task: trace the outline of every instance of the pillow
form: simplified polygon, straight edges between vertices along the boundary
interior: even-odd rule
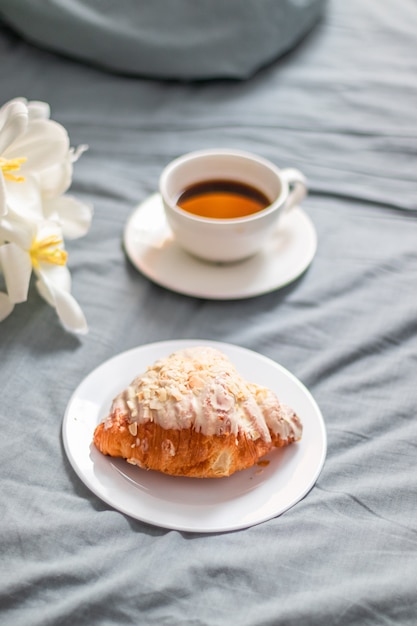
[[[248,78],[261,67],[291,49],[316,22],[321,13],[325,0],[75,0],[1,0],[0,17],[26,39],[39,46],[121,73],[155,78],[188,80],[218,78]]]

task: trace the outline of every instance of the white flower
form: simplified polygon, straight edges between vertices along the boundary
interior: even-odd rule
[[[66,264],[67,254],[64,248],[64,237],[72,239],[85,235],[91,225],[92,208],[66,193],[72,182],[73,164],[87,147],[82,145],[76,150],[70,147],[68,135],[64,127],[50,119],[50,109],[47,103],[17,98],[0,108],[0,271],[4,276],[7,293],[0,293],[0,322],[12,312],[15,303],[26,301],[32,272],[37,276],[36,286],[40,294],[57,312],[64,326],[75,332],[83,333],[87,331],[87,325],[81,309],[71,294],[71,277]]]
[[[70,149],[68,134],[62,125],[40,115],[46,111],[38,104],[29,107],[22,99],[15,99],[3,106],[0,110],[0,215],[6,215],[9,209],[18,214],[35,211],[37,215],[38,193],[38,182],[36,178],[41,175],[42,171],[67,160]]]
[[[90,227],[93,213],[92,208],[88,205],[82,203],[72,196],[65,193],[71,184],[72,178],[73,164],[87,148],[87,146],[81,146],[75,151],[72,149],[69,150],[64,161],[54,165],[42,171],[38,177],[41,193],[43,216],[48,219],[53,220],[61,226],[65,238],[72,239],[82,237],[87,233]]]
[[[0,108],[0,216],[7,213],[6,190],[6,182],[16,181],[18,177],[16,172],[20,169],[22,161],[11,160],[7,155],[7,148],[21,135],[25,132],[28,122],[28,113],[27,108],[23,103],[16,101],[12,101]]]
[[[85,318],[78,304],[71,294],[71,276],[66,264],[67,258],[61,230],[58,225],[53,222],[44,221],[35,224],[21,221],[14,224],[6,230],[8,242],[0,246],[0,266],[6,282],[7,294],[0,294],[0,319],[4,319],[13,308],[14,304],[25,301],[27,297],[32,270],[37,277],[36,286],[40,294],[49,304],[55,308],[60,319],[64,326],[70,330],[81,334],[87,332],[87,326]],[[0,233],[3,238],[6,234],[0,227]]]

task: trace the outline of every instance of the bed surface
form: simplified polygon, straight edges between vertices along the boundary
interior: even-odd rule
[[[281,626],[333,624],[337,626],[415,625],[417,612],[417,492],[415,467],[417,438],[417,57],[416,53],[417,5],[411,0],[330,0],[322,19],[299,46],[246,81],[225,80],[181,82],[117,75],[55,54],[24,41],[5,25],[0,26],[0,78],[2,103],[17,96],[49,102],[53,118],[66,126],[72,145],[89,144],[89,149],[75,166],[71,193],[94,206],[94,220],[87,236],[67,244],[74,294],[88,319],[89,333],[81,338],[65,331],[53,311],[32,289],[28,302],[17,306],[12,315],[0,324],[1,513],[0,622],[6,626],[88,625]],[[192,533],[150,525],[117,511],[92,493],[77,476],[65,453],[61,429],[66,408],[75,389],[91,371],[116,354],[153,342],[188,338],[224,342],[258,352],[287,368],[308,388],[322,412],[327,432],[327,457],[316,484],[304,498],[280,516],[232,533]],[[228,147],[253,151],[284,167],[298,167],[308,178],[309,194],[301,206],[314,225],[319,245],[312,263],[298,279],[283,288],[256,297],[228,300],[191,297],[159,286],[138,271],[127,258],[122,245],[124,227],[134,208],[156,191],[161,169],[173,158],[192,149]]]

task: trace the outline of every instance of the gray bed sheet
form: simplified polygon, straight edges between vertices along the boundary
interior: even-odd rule
[[[71,193],[95,206],[92,228],[85,238],[68,243],[74,294],[85,312],[91,330],[81,338],[64,331],[52,309],[34,291],[0,326],[0,476],[1,561],[0,568],[0,622],[6,626],[88,625],[285,626],[411,625],[417,623],[417,505],[416,466],[417,430],[417,4],[412,0],[331,0],[318,27],[292,52],[246,81],[167,82],[114,75],[33,47],[3,26],[0,30],[0,79],[2,103],[18,95],[50,102],[53,117],[67,128],[73,145],[87,143],[91,148],[76,165]],[[328,440],[327,458],[319,479],[308,495],[283,515],[247,529],[229,533],[194,534],[147,525],[118,512],[97,498],[77,477],[65,455],[61,435],[63,415],[73,391],[90,371],[116,353],[154,341],[193,337],[237,344],[266,355],[290,370],[310,389],[325,418]],[[309,179],[309,195],[302,205],[314,223],[318,237],[318,251],[309,269],[291,285],[263,296],[237,301],[214,301],[189,297],[160,287],[138,272],[126,258],[121,244],[124,225],[135,206],[156,190],[161,169],[172,158],[190,150],[217,146],[249,149],[274,161],[278,165],[299,167]]]

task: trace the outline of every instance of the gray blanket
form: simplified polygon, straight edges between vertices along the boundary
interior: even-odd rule
[[[89,149],[75,166],[72,193],[95,207],[93,223],[87,236],[67,244],[73,292],[86,315],[90,332],[81,338],[64,331],[54,311],[33,291],[0,326],[0,477],[1,560],[0,569],[0,622],[6,626],[91,625],[272,626],[413,625],[417,619],[417,489],[416,485],[417,251],[417,4],[411,0],[330,0],[321,23],[291,52],[246,81],[170,82],[111,74],[31,45],[4,25],[0,29],[0,79],[2,103],[17,96],[50,102],[53,117],[68,129],[72,145],[89,144]],[[190,533],[149,525],[117,511],[94,495],[76,475],[64,451],[60,425],[74,389],[94,368],[120,352],[155,341],[183,338],[210,339],[249,348],[285,366],[310,390],[324,416],[328,439],[327,460],[313,489],[280,517],[231,533]],[[190,297],[161,287],[133,268],[122,248],[123,227],[134,208],[156,190],[161,170],[171,159],[192,149],[228,146],[254,151],[282,166],[298,167],[308,178],[309,194],[303,205],[319,236],[317,252],[308,270],[290,285],[262,296],[232,301]]]

